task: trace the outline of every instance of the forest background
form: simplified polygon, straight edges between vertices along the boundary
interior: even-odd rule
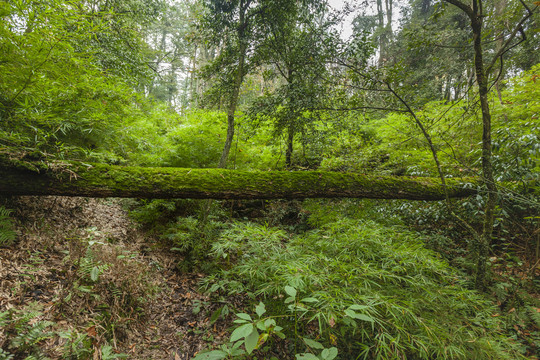
[[[131,216],[178,256],[177,271],[206,273],[201,285],[218,306],[208,316],[232,326],[229,340],[196,359],[295,357],[301,359],[365,358],[370,359],[444,359],[535,358],[540,342],[539,278],[540,242],[538,187],[540,164],[540,45],[538,2],[515,0],[472,1],[388,0],[353,2],[336,11],[324,1],[262,0],[227,0],[168,2],[158,0],[32,1],[0,1],[0,149],[2,156],[30,162],[77,161],[126,166],[192,168],[220,168],[255,171],[330,171],[401,177],[435,177],[444,185],[449,178],[475,177],[476,196],[435,202],[361,199],[256,201],[154,200],[126,200]],[[7,329],[0,357],[38,355],[43,338],[61,335],[43,332],[56,325],[47,322],[37,331],[28,310],[1,309],[0,324]],[[81,331],[65,336],[63,357],[116,356],[115,329],[104,325],[103,344],[96,345]],[[86,251],[87,263],[79,273],[88,290],[73,289],[80,297],[95,290],[108,264]],[[18,246],[7,203],[0,210],[0,246]],[[344,17],[353,18],[351,35],[340,34]],[[252,299],[239,305],[230,299],[236,295]],[[25,339],[27,346],[17,346],[17,337]]]

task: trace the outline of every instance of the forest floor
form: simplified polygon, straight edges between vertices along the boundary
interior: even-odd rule
[[[35,358],[104,360],[126,357],[130,359],[155,359],[188,360],[203,349],[227,342],[232,320],[230,316],[214,317],[223,304],[213,301],[199,290],[199,282],[205,275],[197,272],[185,273],[178,270],[183,259],[161,240],[130,219],[121,199],[96,199],[48,196],[44,197],[15,197],[0,203],[13,211],[17,241],[9,247],[0,247],[0,359],[9,359],[1,350],[14,354],[13,360],[24,359],[33,354]],[[516,335],[523,343],[534,344],[537,328],[520,322],[515,325]],[[510,268],[494,265],[495,274],[503,278],[507,276],[526,276],[528,271]],[[235,309],[245,308],[242,298],[227,298],[227,302]],[[498,301],[499,307],[515,311],[512,304],[505,305]],[[286,354],[286,349],[276,349],[280,356]],[[538,300],[538,292],[528,295]],[[530,359],[536,359],[529,350]]]
[[[49,321],[47,328],[57,335],[45,336],[34,344],[27,340],[27,351],[39,351],[51,358],[79,358],[77,354],[85,351],[94,359],[105,358],[103,348],[105,344],[112,348],[112,359],[117,352],[127,354],[130,359],[188,359],[212,342],[223,342],[228,324],[218,321],[211,324],[207,314],[212,310],[207,298],[198,291],[198,282],[203,274],[181,274],[175,268],[180,259],[133,223],[118,199],[94,199],[59,197],[45,197],[23,197],[11,199],[9,206],[14,212],[18,241],[8,248],[0,248],[0,313],[10,310],[20,314],[31,309],[38,309],[35,318],[27,319],[29,326]],[[9,341],[16,331],[23,331],[20,322],[17,328],[0,328],[0,349],[15,351]]]

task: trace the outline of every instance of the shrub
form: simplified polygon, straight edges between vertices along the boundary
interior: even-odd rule
[[[207,279],[204,284],[208,289],[242,293],[249,291],[262,298],[274,315],[283,315],[280,324],[286,333],[298,333],[309,338],[318,338],[328,346],[336,345],[342,358],[388,359],[485,359],[516,358],[512,345],[502,334],[503,325],[495,315],[495,306],[476,292],[466,289],[462,277],[434,252],[423,248],[423,238],[400,227],[382,226],[374,222],[343,218],[338,220],[320,221],[320,228],[295,237],[280,229],[249,223],[238,223],[222,233],[220,240],[213,247],[212,254],[218,259],[227,259],[231,267]],[[293,312],[283,304],[281,299],[285,286],[294,287],[298,293],[297,307]],[[292,329],[295,315],[299,321],[297,329]]]

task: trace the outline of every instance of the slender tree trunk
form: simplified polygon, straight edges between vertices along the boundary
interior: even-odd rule
[[[499,70],[495,84],[495,87],[500,103],[503,104],[502,95],[500,87],[500,83],[503,78],[503,69],[502,66]],[[495,14],[497,17],[502,18],[504,10],[507,5],[507,0],[501,0],[499,1],[495,1]],[[504,29],[498,37],[496,44],[497,44],[495,53],[497,53],[503,48],[504,44]],[[508,120],[507,114],[504,114],[505,119]]]
[[[245,54],[246,48],[245,44],[242,44],[240,48],[240,55],[239,64],[235,80],[234,88],[230,100],[227,115],[227,131],[226,138],[223,151],[219,163],[218,168],[226,168],[230,151],[231,146],[233,141],[235,129],[235,113],[237,108],[240,89],[243,81],[244,73]]]
[[[240,90],[245,74],[245,62],[247,47],[245,36],[245,10],[246,12],[244,1],[241,0],[239,5],[240,9],[240,16],[238,28],[239,50],[238,66],[236,72],[232,92],[229,103],[227,114],[227,133],[223,151],[218,166],[220,168],[226,168],[230,151],[234,136],[235,118],[235,113],[237,108]]]
[[[476,276],[475,281],[477,289],[485,289],[487,284],[486,274],[487,272],[487,261],[493,230],[497,197],[497,188],[494,177],[492,160],[491,117],[488,99],[488,80],[483,60],[482,37],[482,30],[484,14],[482,0],[472,0],[472,7],[464,3],[460,0],[444,0],[447,2],[459,8],[469,17],[473,34],[474,56],[474,70],[478,87],[482,118],[483,131],[482,132],[482,179],[487,192],[487,198],[484,210],[484,215],[482,233],[477,239],[476,244],[477,257]]]
[[[286,152],[286,168],[291,168],[292,164],[292,157],[294,145],[294,127],[292,123],[290,123],[288,129],[287,147]]]
[[[194,85],[195,79],[197,56],[198,47],[196,43],[193,49],[193,54],[192,58],[190,62],[190,72],[189,77],[190,75],[189,86],[189,107],[191,108],[195,108],[196,106],[195,102],[196,96],[196,90]]]
[[[487,190],[487,199],[484,210],[484,216],[482,236],[478,245],[478,252],[476,282],[477,289],[485,289],[486,285],[486,279],[487,261],[493,230],[497,197],[497,188],[494,177],[492,161],[491,117],[488,99],[488,79],[484,69],[482,43],[482,27],[483,23],[482,0],[473,0],[473,9],[474,15],[471,19],[471,24],[473,32],[474,50],[475,53],[474,60],[476,76],[478,86],[482,117],[483,130],[482,135],[482,171],[483,181]]]
[[[382,0],[377,0],[377,7],[378,25],[379,33],[380,31],[379,38],[379,54],[378,65],[381,66],[384,64],[384,57],[386,53],[386,33],[384,29],[384,12],[383,7]]]

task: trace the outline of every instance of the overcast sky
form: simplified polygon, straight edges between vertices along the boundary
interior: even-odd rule
[[[344,39],[348,39],[352,33],[352,21],[354,17],[351,13],[347,18],[343,19],[342,28],[341,27],[342,32],[342,36]],[[346,1],[347,0],[329,0],[330,5],[335,9],[338,10],[342,10],[345,5]]]

